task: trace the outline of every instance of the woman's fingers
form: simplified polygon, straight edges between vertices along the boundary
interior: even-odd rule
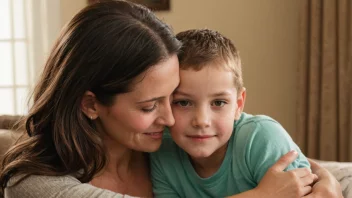
[[[312,172],[314,172],[314,173],[320,169],[322,168],[318,163],[313,160],[308,158],[308,160],[311,166]]]
[[[302,188],[302,192],[301,195],[304,196],[310,193],[311,193],[312,189],[312,187],[310,186],[306,186]]]
[[[288,172],[292,172],[299,178],[304,177],[308,175],[312,174],[310,170],[307,168],[299,168],[291,170]]]
[[[307,186],[313,184],[314,182],[317,178],[318,177],[314,174],[310,174],[308,175],[300,178],[300,182],[302,186]]]
[[[280,158],[270,169],[274,171],[275,172],[281,172],[285,169],[297,158],[298,154],[295,150],[289,152]]]

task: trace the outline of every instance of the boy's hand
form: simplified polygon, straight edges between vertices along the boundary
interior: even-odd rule
[[[305,168],[301,168],[288,171],[284,173],[284,169],[292,163],[297,157],[298,153],[294,151],[291,151],[279,159],[266,173],[263,178],[255,189],[259,197],[282,198],[282,197],[289,198],[299,198],[310,193],[312,190],[311,184],[318,178],[317,175],[311,173],[309,169]]]
[[[341,187],[339,183],[336,179],[329,171],[322,167],[317,163],[312,160],[308,159],[311,165],[312,170],[317,176],[318,174],[318,181],[313,185],[312,192],[308,195],[304,197],[306,198],[343,198]]]

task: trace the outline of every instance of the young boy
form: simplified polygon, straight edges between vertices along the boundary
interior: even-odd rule
[[[306,158],[281,125],[270,117],[250,115],[242,112],[245,104],[246,91],[243,84],[240,58],[236,49],[230,40],[215,31],[206,30],[191,30],[179,33],[177,37],[183,44],[182,52],[179,56],[180,66],[180,84],[174,93],[172,104],[173,113],[176,121],[174,126],[170,128],[170,133],[165,134],[161,148],[151,155],[151,164],[154,193],[155,197],[222,197],[237,194],[255,188],[269,168],[283,155],[293,149],[299,152],[298,158],[286,170],[310,166]]]

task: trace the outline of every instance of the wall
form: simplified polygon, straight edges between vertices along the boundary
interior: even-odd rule
[[[158,12],[157,15],[172,26],[176,32],[192,28],[211,28],[219,31],[234,41],[235,44],[240,51],[243,63],[244,77],[245,86],[247,89],[247,99],[245,109],[246,112],[256,114],[266,114],[278,120],[289,132],[293,136],[295,136],[296,108],[296,75],[298,60],[298,39],[299,1],[281,0],[268,0],[264,1],[252,0],[223,0],[219,1],[207,0],[171,0],[171,11],[163,12]],[[72,17],[75,12],[85,5],[85,0],[75,0],[75,5],[69,0],[61,0],[62,4],[62,22],[65,23]]]
[[[60,0],[61,6],[61,17],[62,25],[66,24],[76,13],[84,7],[86,6],[87,2],[87,0]]]
[[[289,131],[292,136],[295,136],[296,125],[296,75],[298,60],[298,39],[299,5],[299,1],[279,0],[269,0],[263,1],[259,4],[257,0],[227,0],[217,1],[216,6],[213,0],[171,0],[171,12],[159,12],[157,15],[172,26],[176,32],[192,28],[209,28],[217,30],[233,40],[240,53],[243,62],[244,82],[247,89],[247,97],[245,111],[254,114],[267,114],[276,119]]]

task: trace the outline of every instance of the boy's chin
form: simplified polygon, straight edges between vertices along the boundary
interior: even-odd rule
[[[188,154],[191,158],[196,160],[197,159],[202,159],[210,157],[214,152],[209,152],[209,150],[205,151],[195,151],[197,152],[193,151],[187,152]]]

